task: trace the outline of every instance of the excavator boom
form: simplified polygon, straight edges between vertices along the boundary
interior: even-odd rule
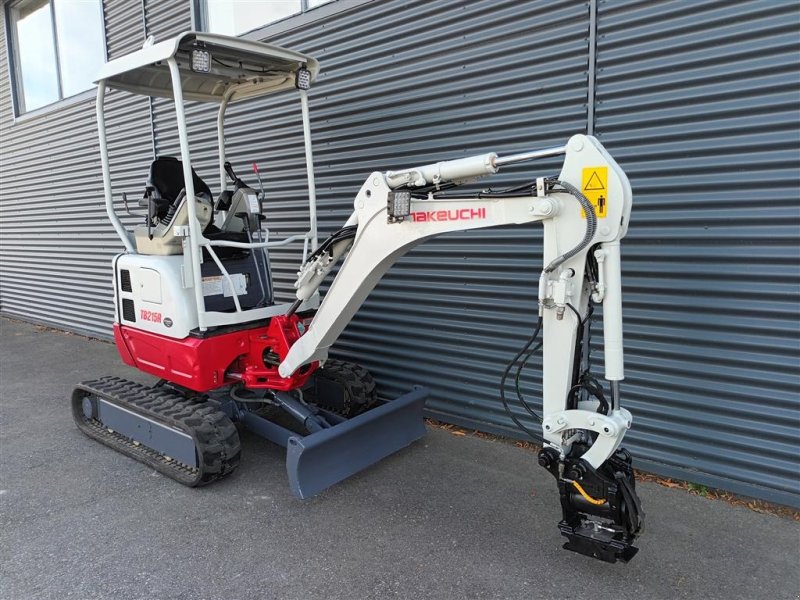
[[[502,158],[492,153],[404,170],[372,173],[361,187],[354,201],[354,212],[341,230],[320,245],[298,273],[296,306],[311,297],[340,258],[345,259],[305,334],[291,346],[278,370],[286,378],[305,365],[326,359],[331,347],[379,280],[399,258],[422,241],[448,232],[538,222],[544,225],[544,268],[539,276],[538,327],[543,336],[543,391],[541,433],[545,444],[539,462],[554,474],[561,487],[565,517],[560,527],[569,540],[567,548],[607,560],[627,560],[636,552],[630,545],[641,527],[642,512],[635,494],[630,455],[619,446],[632,421],[631,413],[619,405],[619,382],[624,378],[622,332],[620,241],[627,231],[632,199],[630,185],[623,171],[594,137],[576,134],[562,147]],[[437,191],[444,187],[495,173],[503,165],[564,153],[563,169],[556,178],[539,177],[528,189],[470,195]],[[603,306],[605,380],[609,381],[610,397],[582,365],[581,344],[594,303]],[[531,431],[508,412],[523,430]],[[521,361],[529,346],[511,364]]]

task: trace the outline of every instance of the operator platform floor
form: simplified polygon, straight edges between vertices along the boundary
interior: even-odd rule
[[[560,514],[556,485],[531,452],[509,444],[433,430],[420,442],[310,500],[295,500],[288,488],[281,448],[247,434],[243,436],[243,462],[233,476],[204,489],[188,489],[85,437],[73,424],[68,401],[73,383],[109,373],[145,382],[152,380],[122,365],[111,345],[0,318],[0,599],[240,600],[251,599],[555,599],[796,599],[800,593],[800,523],[649,483],[638,486],[647,518],[638,556],[629,564],[610,565],[562,550],[557,524]]]

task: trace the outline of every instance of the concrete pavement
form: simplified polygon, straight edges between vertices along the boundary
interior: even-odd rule
[[[74,382],[110,373],[145,382],[152,380],[122,365],[110,344],[0,319],[0,599],[15,599],[349,599],[371,598],[514,599],[795,599],[800,597],[800,523],[647,483],[638,486],[648,520],[639,555],[629,564],[609,565],[561,550],[558,495],[552,478],[536,464],[535,455],[509,444],[433,430],[420,442],[309,501],[295,500],[288,490],[281,449],[248,434],[243,434],[243,461],[238,471],[222,482],[199,490],[187,489],[83,436],[72,423],[68,400]]]

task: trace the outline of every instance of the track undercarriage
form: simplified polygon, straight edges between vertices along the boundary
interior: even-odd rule
[[[183,484],[191,487],[207,485],[234,471],[239,463],[241,451],[238,431],[226,414],[211,404],[185,396],[166,387],[149,387],[115,377],[104,378],[80,383],[72,394],[73,416],[80,430],[90,437],[138,461]]]
[[[195,393],[163,381],[152,388],[116,377],[107,377],[80,383],[72,394],[73,416],[80,430],[90,437],[128,456],[185,485],[192,487],[207,485],[232,473],[240,463],[241,449],[236,423],[260,436],[287,448],[287,474],[292,492],[299,498],[307,498],[373,464],[422,437],[425,432],[421,411],[428,392],[421,387],[395,400],[382,403],[378,400],[373,379],[365,369],[352,363],[330,360],[325,368],[318,370],[301,393],[259,391],[254,393],[241,389],[225,388],[208,395]]]

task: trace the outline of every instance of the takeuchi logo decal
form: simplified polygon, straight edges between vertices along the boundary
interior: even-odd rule
[[[470,209],[472,208],[464,208],[460,209],[455,209],[431,211],[425,211],[411,212],[410,216],[414,222],[433,222],[454,221],[480,219],[486,219],[486,208]]]

